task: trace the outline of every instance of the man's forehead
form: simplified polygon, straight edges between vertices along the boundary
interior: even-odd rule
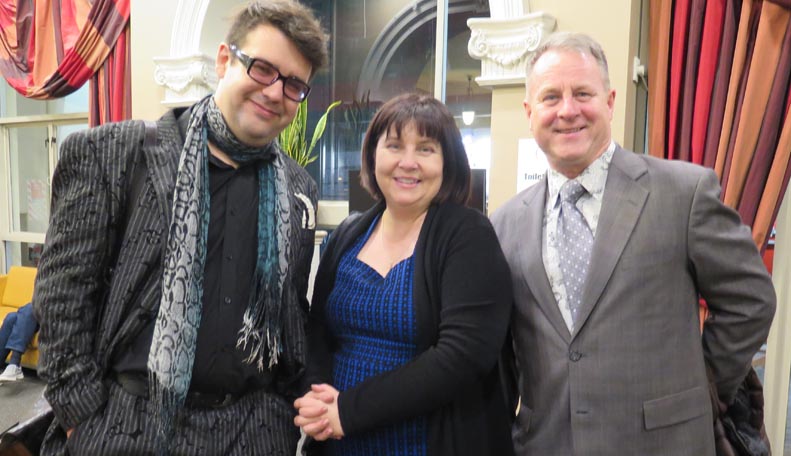
[[[533,67],[533,73],[545,71],[559,65],[565,66],[569,64],[569,60],[578,60],[587,64],[597,65],[595,58],[589,53],[574,49],[551,49],[542,54],[535,63]]]
[[[572,88],[591,87],[605,84],[598,70],[598,65],[593,56],[587,53],[571,49],[553,49],[541,55],[531,71],[527,86],[528,92],[537,91],[547,87],[568,86]],[[595,69],[600,78],[595,80],[588,77],[573,78],[574,71],[582,66],[587,66],[591,69]]]

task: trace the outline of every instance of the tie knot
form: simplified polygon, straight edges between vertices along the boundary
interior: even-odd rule
[[[575,204],[578,199],[586,192],[585,188],[578,182],[575,180],[568,180],[562,185],[560,189],[560,193],[561,201],[568,202]]]

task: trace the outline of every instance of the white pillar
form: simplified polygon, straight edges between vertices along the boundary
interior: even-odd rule
[[[527,0],[490,0],[490,18],[469,18],[467,24],[472,33],[468,46],[468,52],[471,57],[481,61],[481,76],[475,79],[479,86],[493,86],[504,85],[511,86],[524,84],[525,72],[525,64],[528,58],[554,29],[556,22],[555,18],[543,12],[530,13]]]
[[[213,91],[217,83],[217,78],[214,67],[214,58],[203,54],[200,50],[200,42],[204,21],[210,0],[179,0],[171,35],[171,47],[169,56],[154,58],[155,66],[154,78],[158,85],[165,86],[165,98],[161,103],[167,107],[184,106],[192,104]]]
[[[787,191],[777,217],[776,228],[776,238],[773,269],[773,280],[777,294],[777,309],[767,341],[766,362],[764,374],[765,413],[765,424],[774,454],[782,455],[784,451],[789,393],[789,375],[791,371],[791,335],[788,330],[791,326],[791,192]]]

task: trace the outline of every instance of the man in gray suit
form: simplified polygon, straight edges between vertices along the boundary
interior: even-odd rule
[[[131,121],[97,127],[68,137],[53,179],[52,215],[35,291],[34,305],[40,324],[40,376],[48,381],[45,395],[56,417],[45,439],[42,454],[114,455],[129,454],[294,455],[299,434],[293,423],[292,402],[300,392],[298,382],[304,368],[304,323],[308,306],[306,295],[315,224],[316,186],[306,172],[280,150],[275,138],[289,124],[310,90],[307,82],[327,60],[327,38],[313,14],[294,0],[271,0],[248,3],[236,16],[224,43],[220,44],[215,65],[220,82],[215,93],[192,106],[167,112],[156,124]]]
[[[586,35],[557,33],[538,49],[527,66],[525,109],[535,138],[551,166],[543,180],[512,198],[491,217],[511,268],[516,302],[512,319],[513,385],[522,402],[512,432],[517,455],[714,455],[714,445],[706,363],[711,367],[721,398],[728,404],[751,365],[751,359],[766,338],[775,308],[774,288],[749,233],[736,212],[723,205],[718,198],[720,190],[715,172],[695,165],[658,159],[626,151],[612,141],[610,126],[616,92],[610,88],[606,59],[600,46]],[[700,333],[699,298],[705,299],[713,316]]]

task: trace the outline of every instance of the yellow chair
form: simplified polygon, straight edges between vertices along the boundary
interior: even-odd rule
[[[7,275],[0,276],[0,325],[7,314],[14,312],[32,300],[35,280],[37,269],[32,267],[12,266]],[[38,347],[38,333],[36,333],[23,356],[21,362],[22,366],[36,370],[39,356]]]

